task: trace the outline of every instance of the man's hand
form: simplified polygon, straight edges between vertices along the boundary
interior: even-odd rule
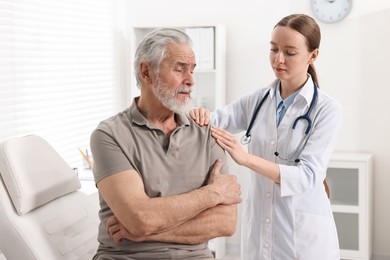
[[[116,244],[120,244],[123,239],[127,239],[132,241],[135,242],[140,242],[144,240],[143,238],[132,236],[113,214],[107,221],[106,224],[106,230],[107,232],[114,241]]]
[[[208,179],[207,185],[201,188],[195,194],[202,195],[204,203],[210,203],[214,204],[214,206],[193,216],[193,218],[187,220],[171,228],[160,229],[161,231],[156,230],[156,232],[140,235],[140,232],[136,233],[131,232],[131,229],[127,229],[114,215],[109,218],[106,223],[106,231],[117,245],[125,239],[135,242],[150,241],[156,241],[177,243],[190,244],[198,244],[218,236],[224,236],[229,235],[235,230],[236,212],[229,206],[236,208],[236,204],[242,201],[241,196],[240,185],[237,181],[236,176],[230,175],[222,175],[220,172],[223,164],[222,160],[217,160],[215,163]],[[165,198],[153,198],[157,201],[163,200]],[[176,198],[183,195],[175,195],[170,198]],[[202,189],[206,192],[197,193]],[[213,203],[209,200],[211,194]],[[234,224],[225,224],[230,222]],[[212,222],[212,228],[209,226]],[[218,227],[219,223],[222,226]],[[189,236],[189,231],[192,235]]]
[[[204,188],[208,188],[219,195],[220,199],[221,200],[219,204],[227,205],[240,203],[242,200],[240,196],[241,194],[240,184],[238,182],[236,176],[232,175],[222,175],[220,172],[223,163],[221,160],[217,160],[214,165],[209,177],[207,184],[209,184]]]

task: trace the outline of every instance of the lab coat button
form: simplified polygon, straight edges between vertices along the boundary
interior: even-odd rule
[[[269,217],[268,219],[267,217],[265,220],[266,223],[269,223],[270,221]]]
[[[276,144],[275,143],[275,141],[273,140],[269,143],[272,145]]]
[[[271,197],[271,193],[269,192],[267,192],[266,195],[267,198],[270,198]]]
[[[269,246],[268,242],[267,244],[266,242],[264,245],[265,248],[268,248]]]

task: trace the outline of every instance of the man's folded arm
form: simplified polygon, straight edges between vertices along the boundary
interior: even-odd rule
[[[212,208],[210,208],[202,212],[197,216],[184,223],[164,232],[149,235],[141,237],[133,236],[124,228],[114,216],[109,219],[107,230],[116,243],[120,243],[121,239],[126,239],[139,242],[144,241],[154,241],[185,244],[198,244],[206,242],[211,239],[224,236],[230,236],[234,234],[236,230],[237,218],[237,204],[233,204],[229,205],[218,205]]]
[[[241,202],[240,191],[240,187],[235,176],[221,175],[219,171],[223,162],[217,162],[211,174],[213,181],[202,187],[183,194],[164,197],[149,198],[145,192],[143,183],[141,177],[134,170],[124,171],[104,178],[97,183],[98,188],[101,195],[111,209],[118,220],[131,235],[137,237],[143,237],[167,231],[179,226],[194,218],[207,209],[212,208],[218,205],[229,205]]]

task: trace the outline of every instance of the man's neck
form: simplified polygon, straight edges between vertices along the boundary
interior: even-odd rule
[[[159,128],[168,136],[169,136],[176,127],[176,123],[175,116],[174,112],[165,107],[160,101],[156,99],[152,101],[144,99],[142,96],[138,99],[137,106],[139,110],[145,117],[150,123]]]

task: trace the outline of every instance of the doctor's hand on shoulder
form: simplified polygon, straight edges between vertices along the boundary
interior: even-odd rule
[[[211,135],[216,139],[218,144],[225,150],[227,151],[235,162],[240,165],[245,166],[248,159],[249,154],[242,148],[241,144],[234,135],[223,129],[215,127],[211,127]]]
[[[190,117],[199,125],[201,126],[208,125],[210,121],[210,112],[208,109],[200,107],[195,107],[191,109],[189,113]]]
[[[248,159],[248,154],[242,147],[240,143],[235,136],[230,133],[222,128],[212,127],[211,132],[212,136],[216,139],[218,144],[225,150],[226,150],[237,164],[241,165],[245,165],[245,163]],[[193,107],[189,113],[191,117],[198,125],[203,126],[209,124],[211,115],[209,110],[205,108],[199,107]]]

